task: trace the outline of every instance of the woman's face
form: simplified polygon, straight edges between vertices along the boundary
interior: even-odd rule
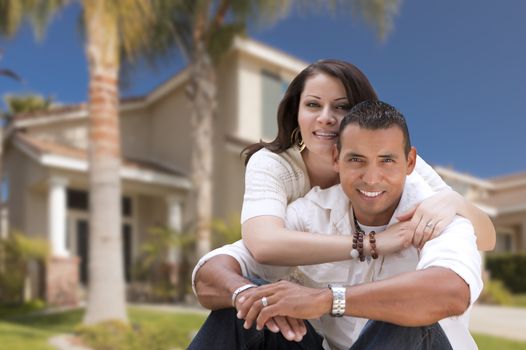
[[[303,92],[300,97],[300,103],[298,113],[298,122],[302,137],[308,152],[320,156],[331,156],[332,147],[337,141],[340,122],[350,109],[350,105],[343,85],[340,80],[324,73],[317,73],[306,80]]]

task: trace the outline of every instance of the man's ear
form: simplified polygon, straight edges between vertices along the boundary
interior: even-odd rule
[[[417,152],[415,147],[411,147],[411,148],[407,157],[407,175],[411,174],[414,169],[416,164]]]
[[[333,165],[333,169],[337,172],[339,172],[339,152],[336,144],[334,144],[332,149]]]

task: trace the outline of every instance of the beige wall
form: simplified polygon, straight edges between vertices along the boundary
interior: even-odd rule
[[[184,172],[188,173],[191,165],[191,156],[190,152],[191,146],[191,123],[190,106],[184,92],[184,87],[181,86],[151,106],[150,110],[152,114],[149,119],[152,124],[152,150],[151,159],[166,165],[179,169]]]
[[[152,152],[152,127],[151,112],[147,109],[121,112],[120,124],[121,136],[122,153],[124,157],[134,159],[150,159]]]
[[[47,176],[47,171],[42,168],[26,155],[14,147],[10,146],[6,153],[6,164],[7,174],[10,184],[10,190],[8,202],[10,227],[21,231],[31,235],[40,234],[45,234],[47,231],[47,221],[42,222],[42,215],[46,215],[45,207],[41,206],[43,197],[45,202],[45,194],[41,189],[44,180]]]

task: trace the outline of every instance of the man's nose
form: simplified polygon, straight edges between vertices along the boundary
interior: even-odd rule
[[[365,183],[369,185],[373,185],[379,183],[381,178],[381,174],[379,169],[375,166],[371,165],[364,169],[364,173],[362,178]]]

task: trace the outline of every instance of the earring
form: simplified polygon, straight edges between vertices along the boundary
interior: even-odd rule
[[[305,148],[306,147],[303,140],[301,136],[301,133],[298,127],[296,127],[291,134],[291,144],[296,146],[299,150],[301,153]]]

